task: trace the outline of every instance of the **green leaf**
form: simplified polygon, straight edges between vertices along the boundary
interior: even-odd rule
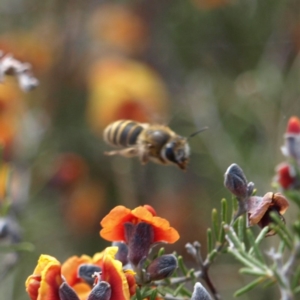
[[[179,256],[177,257],[178,263],[179,268],[185,276],[187,275],[189,271],[186,267],[184,263],[183,258],[182,256]]]
[[[218,241],[219,226],[218,215],[217,211],[218,210],[214,209],[212,211],[212,227],[214,236],[216,241]]]
[[[252,275],[257,276],[265,276],[267,275],[266,272],[260,269],[254,268],[242,268],[238,271],[242,274]]]
[[[178,285],[178,286],[173,293],[174,296],[177,296],[179,293],[180,295],[180,293],[183,288],[185,284],[186,283],[182,283]]]
[[[159,257],[165,254],[165,248],[163,247],[161,247],[158,252],[157,257]]]
[[[244,250],[244,246],[243,245],[236,234],[236,233],[231,226],[225,225],[224,228],[227,235],[227,236],[231,242],[234,246],[236,248],[239,250]]]
[[[298,287],[300,280],[300,266],[299,264],[295,271],[293,276],[292,279],[291,285],[292,289],[296,289]]]
[[[285,224],[280,218],[278,214],[274,212],[271,212],[270,215],[276,225],[280,228],[290,241],[291,242],[293,242],[293,238],[291,233],[288,229]]]
[[[219,237],[219,243],[223,244],[222,243],[224,242],[225,238],[225,231],[224,227],[226,224],[226,223],[222,221],[220,228]]]
[[[253,255],[254,254],[257,259],[263,263],[265,262],[262,253],[259,248],[258,245],[258,244],[254,238],[254,236],[251,229],[247,229],[246,232],[248,239],[250,244],[253,245],[250,249],[248,253],[249,255]]]
[[[221,222],[224,222],[226,225],[228,222],[227,217],[228,209],[228,205],[227,200],[223,198],[221,201]]]
[[[265,279],[264,277],[260,277],[258,278],[242,288],[235,292],[234,297],[238,297],[242,295],[251,290],[266,280]]]
[[[289,238],[288,235],[286,235],[284,231],[278,226],[278,224],[274,225],[276,224],[270,224],[269,227],[275,231],[283,242],[284,242],[285,246],[291,250],[293,246],[292,247],[292,243]]]
[[[240,217],[238,220],[238,234],[237,234],[240,241],[244,241],[245,224],[245,219],[244,217]]]
[[[210,253],[211,252],[213,248],[212,233],[211,228],[208,228],[207,231],[207,253]]]
[[[151,294],[150,296],[150,300],[155,300],[158,292],[156,291],[158,290],[154,289]]]
[[[210,253],[209,253],[207,257],[208,257],[208,260],[210,263],[214,261],[214,260],[218,254],[218,251],[216,249],[212,249],[214,250]]]

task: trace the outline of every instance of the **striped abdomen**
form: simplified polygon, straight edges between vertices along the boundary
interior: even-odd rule
[[[103,136],[106,143],[107,143],[114,146],[121,146],[126,147],[131,146],[136,144],[138,136],[144,128],[143,125],[134,121],[128,120],[120,120],[115,122],[114,122],[109,125],[105,128]]]

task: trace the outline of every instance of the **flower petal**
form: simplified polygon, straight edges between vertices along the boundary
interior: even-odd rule
[[[61,275],[61,267],[60,265],[56,265],[51,263],[42,271],[42,278],[38,294],[38,300],[59,300],[59,288],[60,286],[63,282]]]
[[[59,295],[58,293],[59,287],[63,281],[61,277],[61,267],[59,262],[54,257],[47,255],[41,255],[38,261],[37,267],[34,269],[34,274],[28,277],[25,284],[27,292],[32,300],[59,300]]]
[[[111,299],[126,300],[130,300],[130,295],[129,288],[126,277],[122,269],[122,263],[119,261],[114,259],[114,255],[116,254],[117,247],[107,247],[103,261],[102,268],[101,280],[108,282],[111,286]]]
[[[275,206],[280,214],[283,215],[285,213],[289,206],[289,202],[287,200],[283,195],[279,193],[275,193],[274,195],[273,193],[273,206]]]
[[[268,193],[263,197],[253,196],[249,198],[248,197],[247,204],[248,218],[249,226],[252,226],[258,223],[266,213],[272,202],[272,193]]]
[[[103,228],[100,232],[100,236],[105,239],[109,241],[125,241],[123,224],[126,222],[130,221],[132,218],[131,210],[123,206],[117,206],[111,210],[109,214],[104,217],[100,223]]]
[[[82,282],[82,280],[78,275],[78,269],[80,265],[85,264],[91,264],[92,262],[92,258],[86,255],[82,255],[81,257],[75,256],[73,256],[68,259],[63,263],[62,268],[62,274],[67,282],[70,286],[73,286],[78,283]]]

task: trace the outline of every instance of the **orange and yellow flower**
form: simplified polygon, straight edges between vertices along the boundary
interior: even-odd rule
[[[154,235],[153,239],[153,243],[161,242],[174,243],[179,239],[179,235],[177,231],[172,227],[166,219],[156,216],[154,210],[151,206],[147,205],[138,207],[132,210],[120,205],[111,210],[109,214],[102,219],[101,224],[103,228],[100,232],[101,237],[109,241],[122,241],[126,242],[126,240],[124,228],[124,224],[127,223],[137,224],[143,222],[149,224],[153,229]]]
[[[38,264],[33,273],[33,274],[28,277],[25,284],[27,292],[32,300],[47,300],[45,299],[59,300],[59,287],[63,282],[61,275],[61,267],[60,262],[53,257],[48,255],[41,255],[38,261]]]
[[[111,290],[111,299],[125,300],[129,300],[131,295],[135,294],[135,286],[134,273],[131,271],[122,271],[122,263],[114,259],[118,249],[117,247],[108,247],[102,253],[97,253],[92,257],[83,254],[81,257],[74,256],[70,258],[62,265],[55,258],[48,255],[41,255],[37,266],[32,275],[29,276],[25,284],[27,292],[32,300],[45,300],[49,299],[54,300],[60,300],[59,294],[63,283],[68,285],[76,294],[80,300],[87,300],[93,289],[93,288],[81,278],[78,278],[78,271],[80,266],[87,264],[91,264],[99,266],[101,270],[100,280],[109,283]]]
[[[101,279],[109,283],[112,287],[111,299],[125,300],[129,300],[131,295],[135,295],[135,290],[136,284],[135,286],[134,272],[130,270],[125,271],[125,274],[122,270],[122,263],[114,258],[118,250],[118,247],[107,247],[104,251],[103,256],[103,260],[101,266]]]

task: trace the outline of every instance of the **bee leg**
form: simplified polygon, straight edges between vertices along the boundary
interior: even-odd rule
[[[140,157],[141,164],[145,165],[146,164],[147,164],[149,160],[149,156],[147,152],[145,151]]]
[[[145,148],[144,147],[142,151],[140,151],[139,156],[141,164],[145,165],[146,164],[147,164],[149,160],[150,150],[151,146],[152,148],[151,144],[147,144]]]
[[[127,148],[125,149],[119,150],[115,150],[107,152],[104,152],[104,154],[110,156],[119,155],[125,157],[133,157],[138,155],[138,152],[136,148]]]

